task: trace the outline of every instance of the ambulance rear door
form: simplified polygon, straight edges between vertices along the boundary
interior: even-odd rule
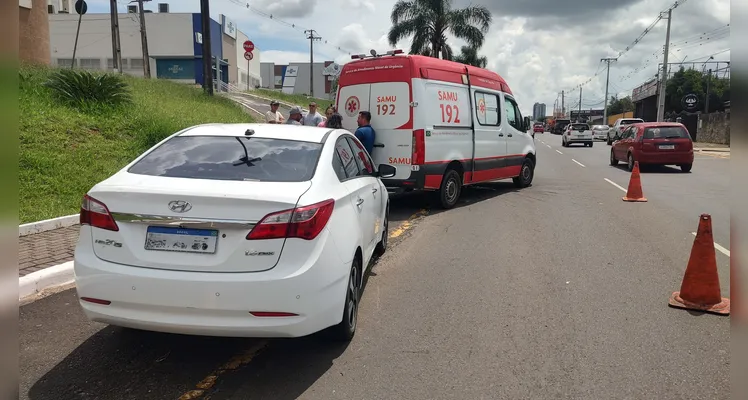
[[[389,164],[396,167],[397,173],[393,179],[407,179],[411,176],[412,134],[411,90],[408,82],[380,82],[378,83],[353,85],[340,88],[338,99],[338,109],[343,117],[343,127],[352,132],[356,131],[358,112],[363,111],[369,111],[372,116],[371,124],[375,131],[375,145],[372,156],[374,164]]]

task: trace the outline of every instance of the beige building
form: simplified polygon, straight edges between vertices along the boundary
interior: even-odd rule
[[[19,58],[21,62],[37,64],[50,64],[50,35],[48,17],[48,0],[19,0],[19,39],[18,44]]]

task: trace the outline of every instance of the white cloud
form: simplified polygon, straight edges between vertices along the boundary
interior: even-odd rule
[[[271,62],[280,65],[285,65],[290,63],[301,62],[309,62],[309,53],[305,53],[289,51],[266,50],[261,52],[262,62]],[[317,62],[321,60],[315,60]]]
[[[278,18],[303,18],[312,14],[317,6],[317,0],[255,0],[249,4],[254,8]]]

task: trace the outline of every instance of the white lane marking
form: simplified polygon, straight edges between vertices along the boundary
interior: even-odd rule
[[[584,167],[586,166],[574,159],[571,160],[582,167]]]
[[[553,148],[551,146],[546,144],[546,146],[549,148]]]
[[[625,192],[627,192],[627,189],[626,189],[614,182],[607,178],[604,178],[604,180],[616,187]]]
[[[714,245],[715,249],[721,252],[727,256],[730,257],[730,250],[727,249],[715,242],[714,241]],[[692,235],[696,236],[698,234],[695,232],[691,232]]]
[[[555,151],[559,153],[559,154],[563,154],[561,151],[557,150]]]

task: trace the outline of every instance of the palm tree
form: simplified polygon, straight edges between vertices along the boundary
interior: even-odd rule
[[[469,46],[477,49],[481,47],[492,21],[491,12],[485,6],[471,6],[461,9],[452,9],[452,0],[398,0],[394,6],[391,13],[392,26],[389,31],[388,38],[390,45],[395,46],[398,41],[412,35],[410,53],[426,55],[451,60],[453,56],[452,50],[447,43],[447,31],[458,38],[465,40]]]
[[[469,46],[461,46],[461,54],[457,56],[454,60],[461,63],[470,65],[481,68],[486,68],[487,64],[487,57],[483,56],[479,56],[476,48]]]

